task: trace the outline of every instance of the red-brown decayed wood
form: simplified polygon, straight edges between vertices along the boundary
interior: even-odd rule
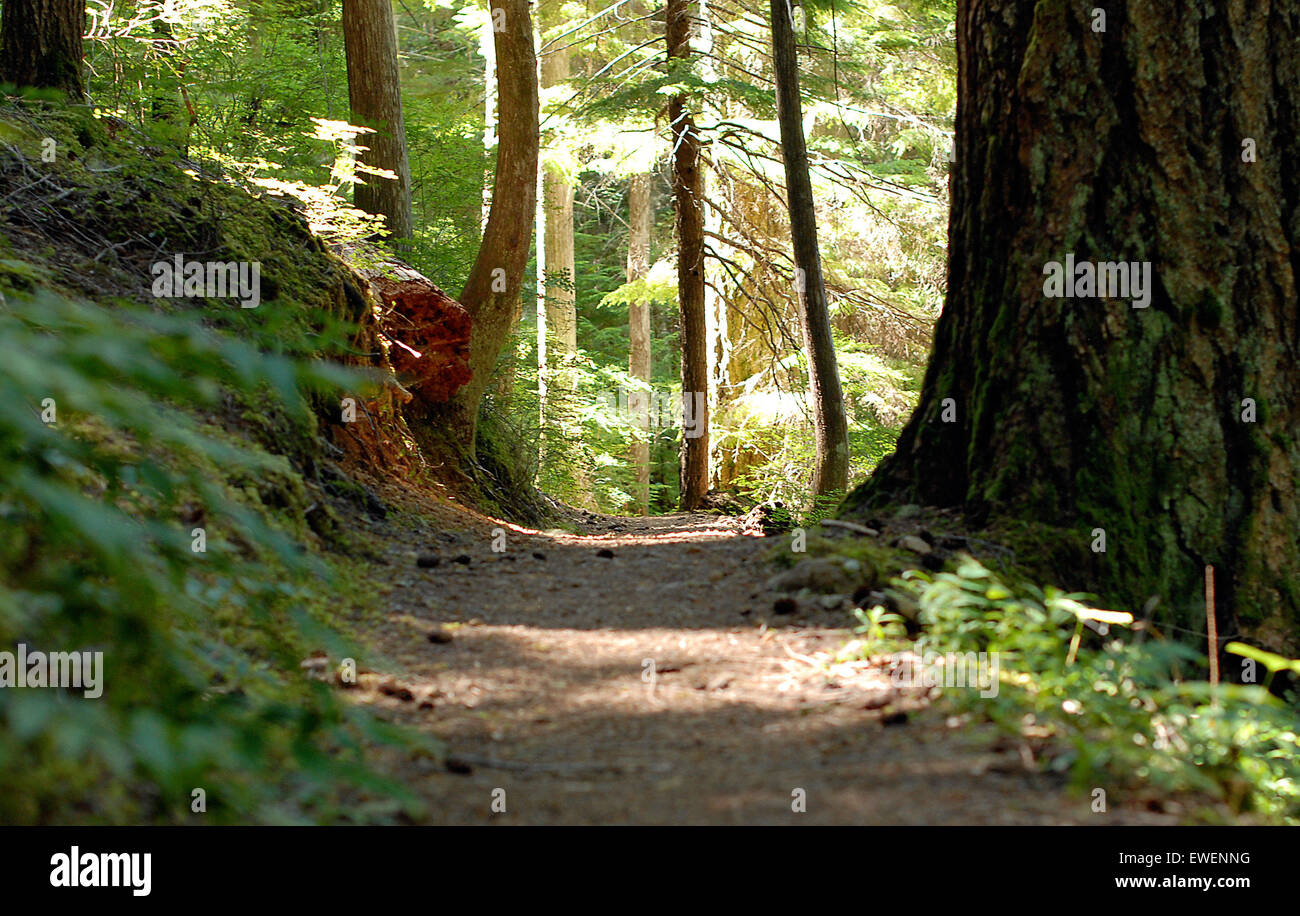
[[[418,397],[431,403],[445,403],[473,376],[468,362],[472,320],[464,307],[413,268],[399,262],[389,262],[381,269],[360,269],[370,283],[381,306],[380,329],[389,344],[389,359],[402,385]]]

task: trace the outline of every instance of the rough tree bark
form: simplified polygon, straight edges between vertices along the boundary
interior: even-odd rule
[[[525,277],[537,194],[538,138],[539,121],[537,64],[528,0],[492,0],[493,19],[501,25],[494,33],[498,87],[499,134],[494,188],[490,210],[477,258],[459,299],[473,321],[469,362],[473,377],[449,401],[416,420],[425,432],[447,436],[460,451],[473,458],[479,409],[491,374],[511,331],[511,323]]]
[[[1091,7],[1018,0],[958,4],[959,94],[947,296],[919,406],[889,458],[852,501],[869,507],[899,501],[966,507],[975,517],[1014,516],[1054,526],[1080,557],[1083,576],[1130,608],[1154,594],[1192,629],[1205,630],[1201,578],[1205,564],[1216,566],[1220,638],[1231,638],[1236,621],[1272,643],[1294,645],[1300,609],[1300,436],[1300,307],[1297,303],[1300,231],[1300,9],[1293,0],[1261,6],[1237,0],[1147,0],[1106,6],[1103,32]],[[1150,262],[1149,307],[1133,308],[1134,295],[1046,297],[1044,266],[1069,254],[1078,262]],[[1091,550],[1098,527],[1106,533],[1106,552]]]
[[[80,101],[85,97],[82,71],[85,0],[5,0],[0,10],[0,81],[20,87],[63,90],[73,100]]]
[[[626,280],[632,282],[645,276],[649,272],[650,238],[653,216],[651,197],[651,175],[642,173],[631,176],[629,184],[629,229]],[[636,391],[628,400],[643,438],[632,445],[632,459],[636,474],[635,498],[642,515],[649,514],[649,479],[650,391]],[[629,308],[629,375],[649,385],[651,374],[650,303],[630,303]]]
[[[390,0],[344,0],[342,16],[352,123],[374,129],[375,133],[360,135],[358,143],[369,147],[359,159],[364,165],[394,172],[396,179],[363,174],[354,191],[354,203],[359,210],[385,216],[388,229],[394,239],[409,239],[413,230],[410,170],[402,110],[395,18]]]
[[[674,145],[672,179],[678,252],[678,284],[682,345],[681,374],[684,415],[681,461],[681,506],[687,509],[697,508],[709,488],[709,447],[707,326],[705,300],[703,191],[700,140],[684,93],[672,96],[668,110]],[[666,39],[669,59],[689,60],[692,10],[686,0],[668,0],[666,8]]]
[[[814,205],[803,127],[794,28],[789,0],[770,0],[777,115],[780,129],[795,266],[800,273],[796,278],[800,320],[808,366],[816,448],[816,462],[811,481],[813,495],[843,494],[847,486],[849,464],[848,429],[820,259]]]

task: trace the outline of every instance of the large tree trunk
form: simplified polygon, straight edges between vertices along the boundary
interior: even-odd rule
[[[632,282],[645,276],[649,271],[650,239],[653,216],[651,197],[651,175],[642,173],[631,176],[629,186],[629,229],[626,280]],[[632,444],[632,459],[636,474],[635,498],[642,515],[648,514],[650,469],[649,465],[650,405],[650,391],[636,391],[628,400],[642,438]],[[629,308],[629,335],[630,339],[629,372],[631,377],[649,384],[651,376],[651,316],[649,303],[630,303]]]
[[[344,35],[352,123],[374,129],[375,133],[360,135],[358,143],[369,147],[359,160],[363,165],[393,172],[397,179],[362,174],[353,194],[357,209],[385,217],[388,229],[394,239],[408,239],[413,231],[410,171],[402,110],[395,18],[390,0],[344,0],[342,20]]]
[[[85,98],[82,72],[83,44],[82,39],[85,23],[85,0],[4,0],[0,13],[0,82],[9,83],[21,88],[60,89],[76,102]]]
[[[478,414],[484,392],[507,338],[525,277],[537,194],[538,137],[539,120],[537,65],[528,0],[492,0],[493,15],[503,28],[494,33],[498,84],[499,138],[492,204],[476,261],[459,299],[473,319],[470,357],[471,379],[449,403],[423,417],[427,432],[447,435],[460,450],[473,457]]]
[[[1156,594],[1192,629],[1205,630],[1201,578],[1206,563],[1217,569],[1219,634],[1230,637],[1234,619],[1273,637],[1295,625],[1300,607],[1300,493],[1300,390],[1297,289],[1300,237],[1300,9],[1294,1],[1262,5],[1216,0],[1194,5],[1166,0],[1107,5],[1103,33],[1089,5],[986,0],[958,5],[959,95],[948,292],[919,406],[889,458],[854,500],[869,505],[898,500],[968,508],[980,516],[1013,515],[1060,527],[1098,586],[1130,606]],[[1133,308],[1134,296],[1049,298],[1045,264],[1074,260],[1150,262],[1149,308]],[[1106,552],[1089,551],[1095,528],[1105,529]]]
[[[814,204],[803,129],[794,28],[789,0],[770,0],[772,26],[776,104],[781,137],[794,258],[797,270],[796,285],[800,308],[800,320],[808,366],[816,447],[816,462],[811,481],[812,494],[820,496],[843,491],[847,488],[849,461],[847,422],[835,351],[818,246]]]
[[[708,489],[709,456],[707,327],[705,302],[703,189],[699,135],[688,109],[686,94],[671,97],[668,108],[674,144],[673,187],[678,255],[678,284],[682,348],[681,368],[683,409],[681,469],[681,506],[688,509],[697,508]],[[666,38],[669,57],[684,60],[690,58],[691,8],[684,0],[668,0],[666,11]]]

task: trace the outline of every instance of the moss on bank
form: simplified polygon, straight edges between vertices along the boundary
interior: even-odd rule
[[[8,823],[294,821],[331,819],[363,785],[379,791],[363,766],[363,747],[383,735],[367,717],[336,702],[329,687],[304,678],[298,662],[316,650],[356,654],[353,623],[377,604],[368,578],[347,579],[360,553],[344,519],[355,503],[326,438],[341,396],[374,385],[366,375],[336,365],[367,361],[351,344],[370,306],[351,269],[325,250],[294,211],[172,158],[122,127],[114,134],[83,109],[0,109],[0,363],[0,396],[15,409],[0,418],[0,645],[104,652],[105,693],[98,703],[37,691],[0,691],[0,781],[13,789],[0,800],[0,819]],[[153,297],[151,264],[178,256],[199,261],[260,261],[262,302],[244,310],[231,299]],[[206,790],[206,810],[191,807],[196,786]],[[41,156],[52,139],[54,160]]]

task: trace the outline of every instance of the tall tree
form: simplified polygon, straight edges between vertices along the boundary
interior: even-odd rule
[[[792,7],[789,0],[770,0],[777,114],[781,137],[800,312],[800,320],[808,366],[817,457],[811,485],[814,495],[841,493],[847,488],[849,458],[847,420],[835,353],[818,243],[814,204],[803,127]]]
[[[649,271],[650,239],[653,216],[651,196],[651,174],[640,173],[632,175],[629,182],[629,227],[626,278],[629,283],[644,277]],[[649,509],[649,478],[650,391],[636,391],[628,401],[642,436],[632,444],[632,459],[636,474],[635,498],[642,514],[647,514]],[[629,375],[649,386],[651,375],[651,348],[650,329],[651,307],[648,302],[629,303]]]
[[[388,229],[394,239],[408,239],[413,233],[411,181],[402,107],[395,18],[390,0],[343,0],[342,14],[351,116],[353,123],[374,129],[375,133],[362,135],[358,142],[368,146],[361,158],[361,165],[395,173],[396,179],[367,175],[355,188],[354,201],[358,209],[385,217]]]
[[[0,9],[0,81],[22,87],[63,90],[71,98],[78,101],[85,97],[82,69],[86,0],[5,0]]]
[[[690,112],[688,95],[683,92],[671,96],[668,111],[673,140],[673,189],[678,257],[678,286],[682,347],[681,372],[684,421],[681,460],[681,505],[688,509],[697,508],[709,488],[709,447],[707,326],[705,296],[703,187],[700,137]],[[691,59],[692,12],[687,0],[668,0],[666,7],[666,40],[669,63]]]
[[[1300,618],[1300,436],[1300,290],[1296,289],[1300,238],[1300,7],[1292,0],[1249,11],[1231,0],[1209,0],[1192,8],[1174,0],[1149,0],[1100,8],[1019,0],[988,0],[958,4],[959,90],[947,297],[918,408],[890,457],[853,500],[870,506],[899,501],[966,507],[978,519],[1003,514],[1044,523],[1103,591],[1133,604],[1155,594],[1203,632],[1202,567],[1216,567],[1220,636],[1231,636],[1233,619],[1273,634]]]
[[[186,63],[178,53],[180,46],[175,37],[172,21],[167,17],[169,11],[163,9],[153,23],[153,48],[159,62],[157,74],[154,79],[151,113],[154,125],[168,141],[174,145],[182,156],[188,156],[191,129],[195,119],[184,84]],[[182,100],[186,109],[185,115],[181,114]]]
[[[538,140],[539,124],[537,62],[528,0],[491,0],[498,93],[499,135],[492,202],[477,258],[459,298],[473,320],[470,360],[473,377],[447,404],[438,406],[423,419],[432,426],[426,431],[447,434],[467,455],[474,456],[478,414],[485,389],[511,330],[511,323],[525,278],[537,198]]]
[[[561,359],[576,353],[576,278],[574,240],[574,186],[565,170],[554,162],[548,162],[543,166],[545,254],[545,292],[548,333],[555,346],[551,355]],[[544,91],[562,85],[570,76],[570,51],[564,38],[554,47],[544,52],[540,63],[541,87]],[[563,23],[560,0],[550,0],[539,6],[539,28],[545,29]],[[553,121],[560,116],[552,112],[547,119]]]

